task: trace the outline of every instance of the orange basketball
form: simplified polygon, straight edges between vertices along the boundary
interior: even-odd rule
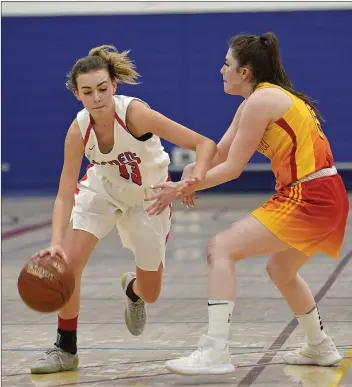
[[[67,264],[60,256],[50,257],[50,253],[42,257],[31,258],[21,271],[18,280],[18,291],[24,303],[29,307],[39,312],[47,313],[56,311],[63,307],[69,300],[74,290],[75,284],[74,276]]]

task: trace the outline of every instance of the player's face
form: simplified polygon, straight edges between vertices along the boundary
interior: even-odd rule
[[[223,78],[224,90],[226,94],[237,95],[241,95],[243,87],[246,82],[248,78],[249,73],[249,69],[245,67],[240,68],[236,60],[233,56],[231,48],[229,49],[226,55],[224,64],[220,71]]]
[[[91,115],[95,116],[110,112],[113,105],[113,99],[112,97],[116,90],[116,84],[112,83],[108,72],[105,68],[87,73],[77,75],[77,88],[74,92],[78,100],[80,100]]]

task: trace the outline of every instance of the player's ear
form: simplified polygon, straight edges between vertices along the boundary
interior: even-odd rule
[[[77,100],[81,101],[81,98],[80,98],[78,90],[75,88],[73,89],[72,90],[73,94],[74,94],[77,99]]]
[[[117,88],[117,82],[115,79],[112,83],[113,90],[113,94],[116,94]]]

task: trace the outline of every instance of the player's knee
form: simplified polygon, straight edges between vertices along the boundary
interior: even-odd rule
[[[218,235],[217,235],[208,241],[207,248],[207,259],[208,265],[212,265],[214,264],[217,257],[221,256],[221,254],[219,254],[220,250],[221,242],[221,237],[219,233]]]
[[[289,285],[296,277],[297,273],[292,271],[287,270],[287,268],[271,262],[270,261],[267,265],[266,269],[269,276],[274,283],[279,287]]]
[[[225,233],[219,233],[208,242],[207,251],[207,255],[208,265],[212,265],[217,262],[218,263],[225,259],[226,260],[230,259],[236,261],[245,258],[245,257],[242,251],[233,247],[233,242],[230,247],[228,242],[228,238],[226,237]]]

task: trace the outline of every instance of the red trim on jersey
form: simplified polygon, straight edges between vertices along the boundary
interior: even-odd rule
[[[91,164],[87,164],[89,165],[87,166],[85,175],[78,181],[78,184],[82,182],[83,181],[87,180],[87,176],[88,178],[87,173],[88,169],[92,167],[95,164],[89,163]],[[81,190],[77,187],[75,191],[75,194],[78,195],[80,191]]]
[[[129,133],[130,133],[123,121],[121,119],[115,111],[115,118],[118,122],[120,125],[121,126]]]
[[[170,203],[169,208],[170,213],[169,214],[169,219],[173,218],[172,217],[172,203]],[[171,232],[169,232],[166,237],[165,241],[165,245],[167,245],[170,233]],[[168,173],[168,176],[167,181],[172,181],[170,173]]]
[[[278,125],[287,132],[291,139],[293,144],[292,147],[290,159],[291,173],[291,178],[293,182],[298,180],[297,173],[296,155],[297,145],[297,141],[296,136],[293,130],[287,122],[282,118],[275,122]]]
[[[91,122],[90,122],[86,131],[85,137],[84,140],[84,145],[85,147],[87,143],[89,138],[92,127],[92,126]]]

